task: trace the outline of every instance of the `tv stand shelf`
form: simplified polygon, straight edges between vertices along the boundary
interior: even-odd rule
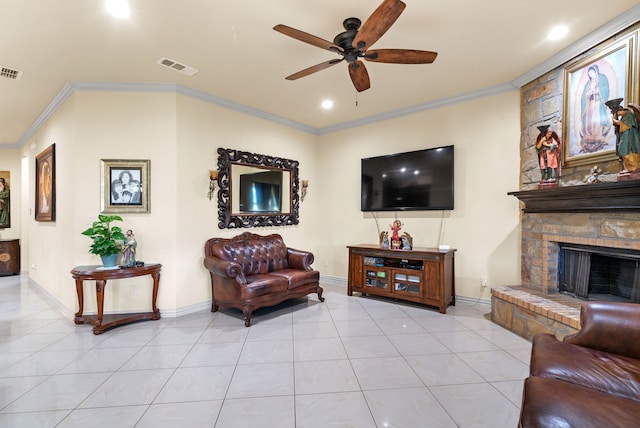
[[[349,254],[348,295],[352,297],[353,291],[365,294],[384,296],[438,307],[439,311],[444,314],[448,305],[455,305],[454,249],[440,251],[432,248],[416,248],[408,250],[383,249],[376,245],[363,244],[355,246],[348,246]]]

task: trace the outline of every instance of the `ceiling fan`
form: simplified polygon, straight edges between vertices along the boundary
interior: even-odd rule
[[[361,92],[370,88],[369,75],[361,58],[369,61],[385,63],[406,64],[426,64],[431,63],[436,59],[437,53],[430,51],[403,49],[388,49],[368,50],[372,45],[390,28],[407,6],[400,0],[385,0],[361,26],[361,20],[357,18],[346,18],[342,24],[346,31],[337,35],[332,42],[282,24],[276,25],[274,30],[303,42],[337,53],[341,58],[327,61],[310,67],[286,77],[287,80],[295,80],[330,67],[344,60],[348,62],[348,69],[353,85],[357,91]]]

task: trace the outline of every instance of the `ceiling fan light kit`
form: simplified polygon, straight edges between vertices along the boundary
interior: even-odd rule
[[[287,80],[295,80],[325,69],[343,61],[348,62],[348,71],[355,88],[359,93],[370,88],[370,79],[364,63],[361,58],[367,61],[398,64],[430,64],[437,58],[437,52],[408,49],[390,49],[368,50],[393,24],[407,6],[400,0],[385,0],[362,25],[360,19],[353,17],[344,20],[343,25],[345,31],[337,35],[332,42],[285,25],[280,24],[275,26],[274,30],[298,40],[338,54],[341,58],[327,61],[307,68],[286,77]]]

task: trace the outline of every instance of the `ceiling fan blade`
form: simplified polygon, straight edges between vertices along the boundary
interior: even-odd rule
[[[352,45],[362,52],[374,44],[394,23],[403,11],[406,6],[401,0],[384,0],[382,4],[377,8],[361,27],[353,40]]]
[[[296,80],[303,77],[322,70],[341,62],[344,58],[340,59],[335,59],[324,62],[310,67],[305,69],[286,77],[287,80]]]
[[[358,60],[357,62],[349,64],[349,73],[354,86],[359,93],[370,88],[370,82],[368,73],[364,64],[362,61]]]
[[[274,27],[273,29],[281,33],[301,41],[312,45],[324,49],[340,53],[344,52],[344,49],[337,45],[333,43],[318,37],[285,25],[279,24]]]
[[[366,52],[364,59],[375,62],[387,63],[410,64],[428,64],[434,62],[437,56],[437,52],[419,50],[399,49],[380,49],[378,50],[371,50]]]

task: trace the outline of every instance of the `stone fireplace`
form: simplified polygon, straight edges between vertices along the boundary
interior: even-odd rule
[[[540,188],[541,173],[535,141],[541,125],[548,125],[560,135],[565,133],[564,107],[567,67],[582,61],[588,55],[605,51],[613,42],[628,37],[629,32],[638,31],[640,24],[635,24],[577,56],[568,62],[542,75],[521,87],[520,172],[519,191],[508,193],[520,199],[523,210],[521,221],[521,285],[492,289],[492,318],[498,323],[529,339],[539,332],[555,333],[559,338],[579,330],[580,300],[559,292],[559,261],[561,245],[600,247],[623,251],[640,251],[640,181],[618,181],[621,165],[615,155],[587,156],[582,159],[564,159],[556,187]],[[585,184],[593,169],[599,171],[598,179],[601,183]],[[563,147],[568,141],[562,141]]]
[[[560,294],[561,280],[560,268],[567,260],[561,259],[561,248],[579,249],[594,254],[606,254],[633,260],[634,269],[640,256],[640,182],[614,182],[560,188],[510,192],[523,202],[522,226],[521,285],[517,287],[505,287],[492,290],[492,316],[495,321],[523,336],[529,338],[541,331],[551,332],[561,336],[575,332],[579,327],[579,308],[581,300]],[[636,299],[638,291],[633,284],[639,280],[634,277],[625,286],[630,288],[626,294]],[[597,257],[589,256],[589,261],[598,263]],[[582,275],[589,277],[589,272],[582,271]]]

